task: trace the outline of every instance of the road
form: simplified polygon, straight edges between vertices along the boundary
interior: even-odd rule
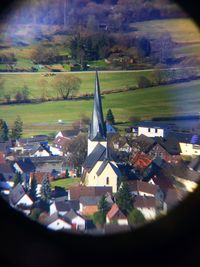
[[[73,74],[88,73],[95,73],[95,71],[79,71],[73,72],[67,71],[65,72],[0,72],[0,75],[25,75],[23,74],[42,75],[49,74],[49,73],[58,75],[60,74],[69,73]],[[145,72],[152,72],[156,70],[152,68],[151,69],[137,70],[113,70],[97,71],[100,73],[127,73],[125,72],[129,73],[134,72],[132,73]],[[177,67],[173,68],[166,68],[158,69],[163,71],[168,70],[175,70],[192,69],[198,69],[195,67],[187,67],[179,68],[181,67]]]

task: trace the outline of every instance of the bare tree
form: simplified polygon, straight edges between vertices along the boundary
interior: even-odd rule
[[[81,79],[73,75],[69,74],[65,75],[60,75],[58,76],[53,80],[52,85],[55,90],[57,90],[58,94],[65,100],[69,98],[69,96],[73,96],[79,91],[81,83]]]

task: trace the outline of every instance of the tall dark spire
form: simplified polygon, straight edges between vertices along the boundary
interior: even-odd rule
[[[104,121],[102,107],[100,91],[100,87],[99,82],[98,72],[96,71],[95,89],[94,96],[94,101],[92,118],[90,127],[89,138],[92,141],[102,141],[106,140],[106,127]]]

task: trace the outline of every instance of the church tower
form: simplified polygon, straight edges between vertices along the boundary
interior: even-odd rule
[[[100,91],[100,86],[99,81],[98,72],[96,72],[95,87],[94,96],[94,100],[92,117],[89,129],[88,140],[88,155],[90,154],[99,143],[105,147],[106,149],[107,147],[107,143],[106,128],[103,116],[102,105]]]

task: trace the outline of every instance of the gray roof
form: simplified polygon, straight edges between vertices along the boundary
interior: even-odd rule
[[[90,126],[89,137],[90,140],[95,141],[99,141],[106,140],[106,127],[104,121],[102,107],[100,91],[99,79],[97,71],[96,73],[95,87],[94,98],[94,102],[92,118]]]
[[[110,164],[110,165],[114,171],[118,176],[121,176],[120,170],[111,162],[109,160],[105,159],[99,168],[96,173],[98,176],[102,174],[103,170],[104,171],[108,164]]]
[[[56,212],[54,213],[46,219],[45,224],[46,225],[48,226],[49,225],[54,222],[58,219],[60,219],[65,222],[69,224],[71,223],[67,220],[68,219],[58,214],[58,212]]]
[[[138,123],[138,127],[144,127],[151,128],[155,128],[160,129],[158,128],[166,129],[170,129],[174,127],[176,125],[174,124],[167,124],[166,122],[150,121],[145,121]]]
[[[65,218],[69,221],[71,222],[74,218],[79,217],[83,218],[72,209],[68,212],[68,213],[64,215],[64,219]]]
[[[35,167],[33,163],[30,158],[25,158],[23,159],[22,159],[16,162],[17,164],[24,173],[30,172],[34,172],[35,171]]]
[[[79,201],[85,206],[89,206],[98,205],[101,198],[100,196],[94,197],[90,197],[84,196],[86,197],[80,197]]]
[[[106,148],[100,144],[98,144],[94,149],[91,154],[87,157],[83,165],[84,168],[91,169],[94,167],[98,160],[99,161],[103,161],[106,156]]]
[[[144,152],[144,153],[148,153],[155,144],[156,143],[154,139],[153,141],[153,139],[142,134],[143,135],[138,136],[134,142],[133,143],[133,147],[135,146],[139,146],[140,150]]]
[[[0,173],[5,174],[14,174],[14,170],[11,165],[11,164],[7,162],[7,163],[0,164]]]
[[[9,200],[10,198],[10,204],[12,205],[16,205],[19,201],[25,194],[25,192],[21,184],[17,184],[17,186],[16,186],[11,190]]]
[[[191,160],[190,165],[189,163],[188,168],[195,171],[200,172],[200,156],[197,157]]]
[[[168,135],[170,136],[167,136],[167,138],[157,137],[153,139],[161,146],[171,155],[179,155],[181,151],[179,143],[176,137],[172,135]]]
[[[71,210],[71,209],[78,210],[79,210],[79,201],[75,200],[71,200],[73,201],[56,201],[55,203],[57,211],[61,212],[65,212],[65,211],[67,212]]]

